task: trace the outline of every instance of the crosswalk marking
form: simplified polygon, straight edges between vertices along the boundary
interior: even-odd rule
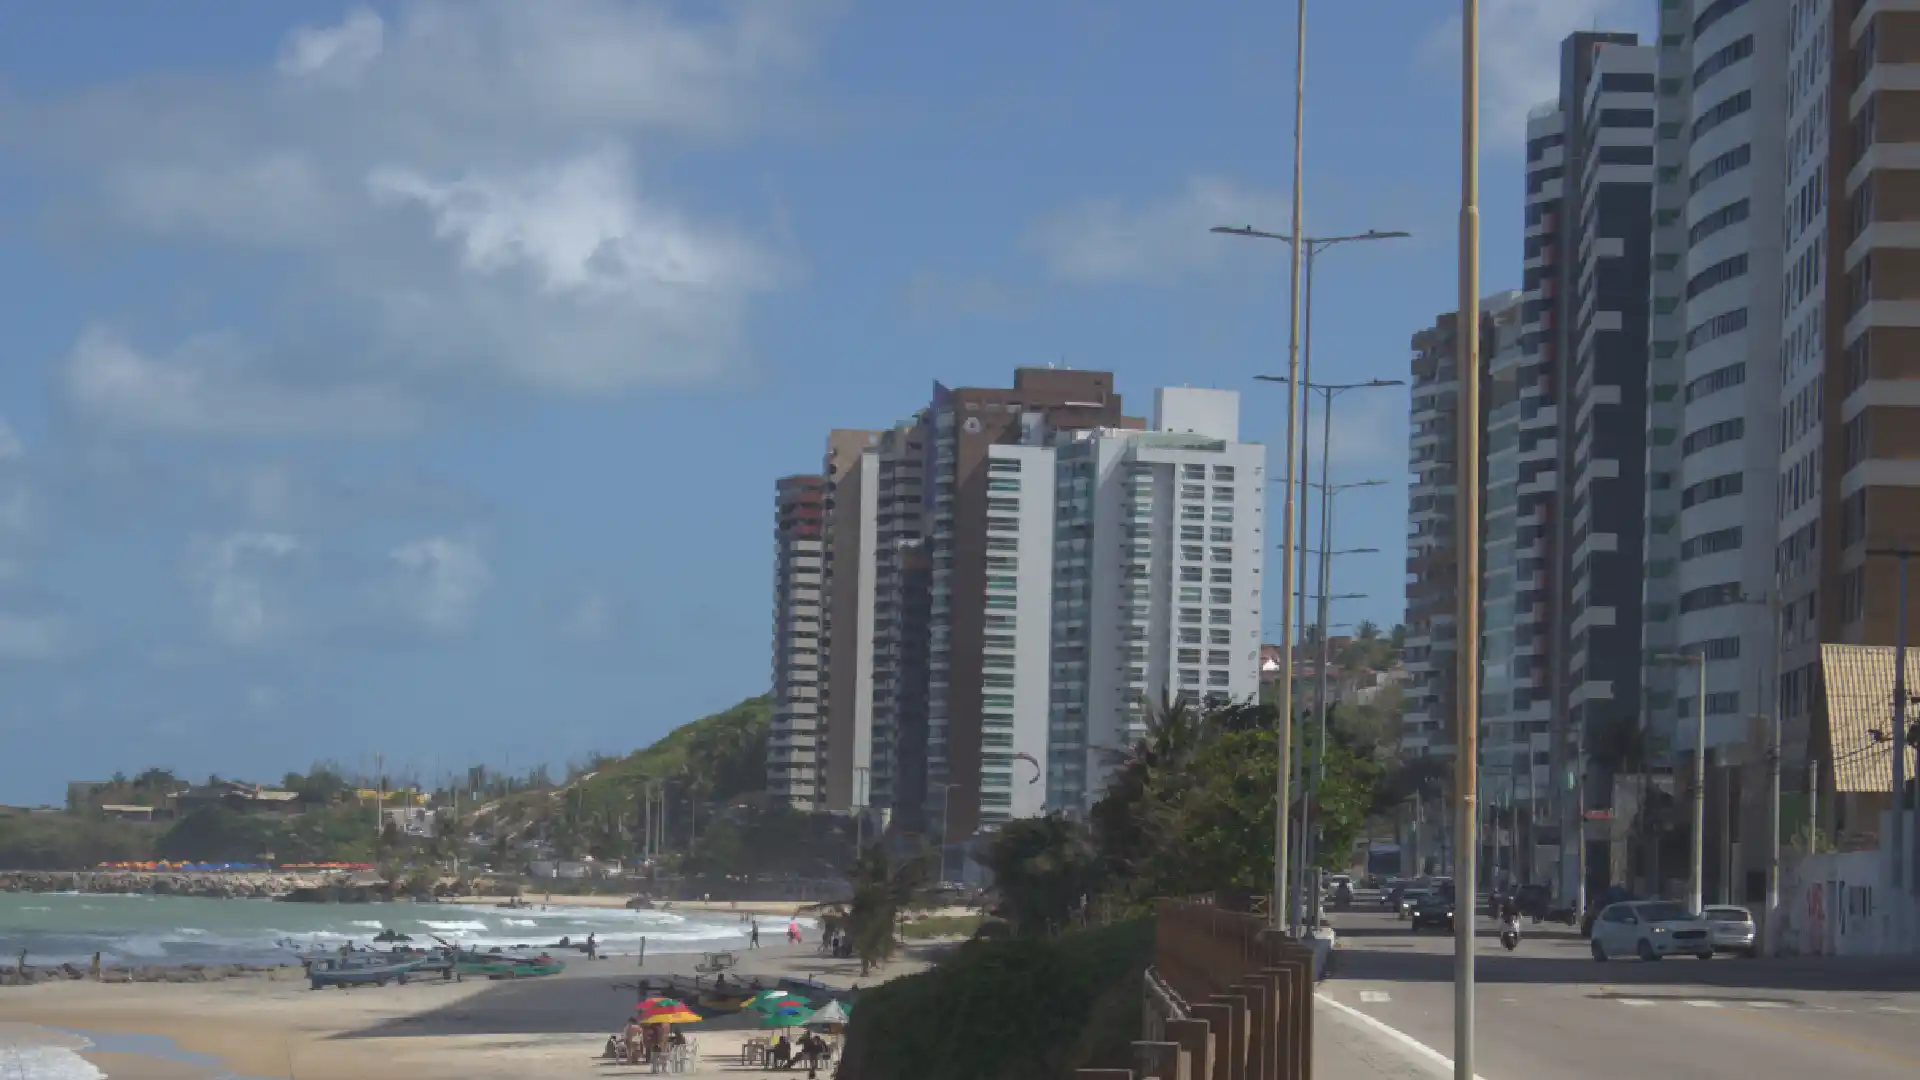
[[[1386,1003],[1391,1001],[1390,995],[1384,991],[1363,990],[1359,992],[1359,997],[1362,1003]]]

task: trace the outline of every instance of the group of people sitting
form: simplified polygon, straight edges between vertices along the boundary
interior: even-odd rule
[[[677,1030],[671,1030],[669,1025],[648,1025],[640,1023],[638,1017],[630,1018],[622,1034],[609,1036],[603,1054],[603,1058],[629,1064],[649,1063],[659,1057],[670,1058],[676,1049],[687,1044],[686,1036]]]
[[[830,1047],[825,1038],[813,1032],[804,1032],[796,1042],[784,1034],[769,1048],[765,1065],[767,1069],[791,1069],[804,1062],[811,1076],[823,1061],[830,1057]]]

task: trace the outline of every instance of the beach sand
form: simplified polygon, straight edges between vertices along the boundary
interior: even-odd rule
[[[418,981],[403,987],[311,991],[297,969],[273,977],[212,983],[107,985],[79,981],[0,990],[0,1064],[7,1060],[9,1046],[75,1045],[71,1032],[91,1037],[97,1050],[82,1053],[113,1080],[198,1080],[229,1072],[247,1077],[310,1080],[361,1080],[370,1075],[404,1075],[410,1080],[506,1080],[527,1077],[588,1077],[646,1072],[644,1067],[614,1067],[597,1060],[607,1036],[620,1028],[634,1001],[636,978],[693,974],[699,955],[651,956],[642,967],[631,956],[590,962],[574,959],[559,976],[519,981]],[[925,969],[941,946],[908,945],[893,963],[862,980],[857,962],[823,958],[810,943],[743,951],[734,978],[757,979],[770,986],[781,977],[810,978],[836,987],[864,986]],[[681,1076],[711,1077],[762,1070],[741,1065],[740,1044],[757,1033],[745,1016],[719,1016],[682,1030],[699,1045],[695,1068]],[[183,1054],[157,1052],[154,1036],[164,1037]]]
[[[709,913],[731,913],[783,918],[810,915],[817,902],[807,901],[670,901],[664,903],[663,909],[671,911]],[[624,908],[632,897],[618,894],[583,895],[549,894],[532,889],[521,892],[521,899],[529,904],[540,905],[603,908]],[[493,906],[507,902],[507,897],[494,895],[446,898],[445,903]]]

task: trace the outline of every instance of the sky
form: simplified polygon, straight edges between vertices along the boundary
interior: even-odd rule
[[[1005,7],[912,0],[632,3],[598,0],[0,5],[0,634],[0,803],[59,802],[66,781],[149,767],[266,779],[324,760],[437,775],[477,763],[516,769],[640,747],[686,721],[768,688],[774,478],[818,469],[829,427],[887,427],[926,403],[931,384],[1005,386],[1018,365],[1110,369],[1137,415],[1163,384],[1240,389],[1243,439],[1281,441],[1283,392],[1251,376],[1285,370],[1287,247],[1207,234],[1213,224],[1290,227],[1294,5],[1262,0],[1051,0]],[[1459,160],[1458,6],[1426,0],[1317,3],[1308,20],[1305,232],[1407,231],[1413,238],[1329,251],[1314,278],[1312,364],[1319,379],[1405,378],[1411,334],[1454,306]],[[1647,30],[1655,0],[1484,0],[1483,292],[1517,284],[1524,113],[1553,94],[1558,40],[1577,28]],[[1333,479],[1389,482],[1339,497],[1335,546],[1383,549],[1335,561],[1336,622],[1397,622],[1403,605],[1406,391],[1348,394],[1333,423]]]

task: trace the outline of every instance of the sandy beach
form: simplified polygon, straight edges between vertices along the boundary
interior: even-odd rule
[[[809,914],[818,903],[809,901],[666,901],[659,906],[661,910],[707,913],[733,913],[783,918]],[[557,893],[549,894],[534,890],[523,890],[520,898],[528,904],[601,908],[625,908],[632,897],[625,895],[572,895]],[[509,898],[496,895],[447,898],[442,902],[456,904],[495,905],[506,903]]]
[[[571,962],[560,976],[522,981],[418,981],[403,987],[311,991],[297,969],[267,977],[188,985],[110,985],[82,981],[0,990],[0,1064],[12,1053],[52,1053],[45,1048],[93,1046],[79,1053],[114,1080],[187,1080],[232,1075],[293,1080],[362,1080],[369,1075],[403,1075],[412,1080],[487,1080],[529,1077],[589,1077],[646,1071],[598,1061],[606,1036],[617,1030],[630,1010],[639,977],[693,976],[698,955],[658,955],[639,965],[633,957]],[[741,952],[736,977],[771,983],[782,977],[811,978],[835,987],[865,986],[925,969],[937,947],[908,946],[889,967],[862,981],[857,962],[822,957],[812,943]],[[719,1016],[683,1030],[699,1044],[692,1078],[762,1071],[741,1064],[740,1043],[757,1034],[746,1016]]]

